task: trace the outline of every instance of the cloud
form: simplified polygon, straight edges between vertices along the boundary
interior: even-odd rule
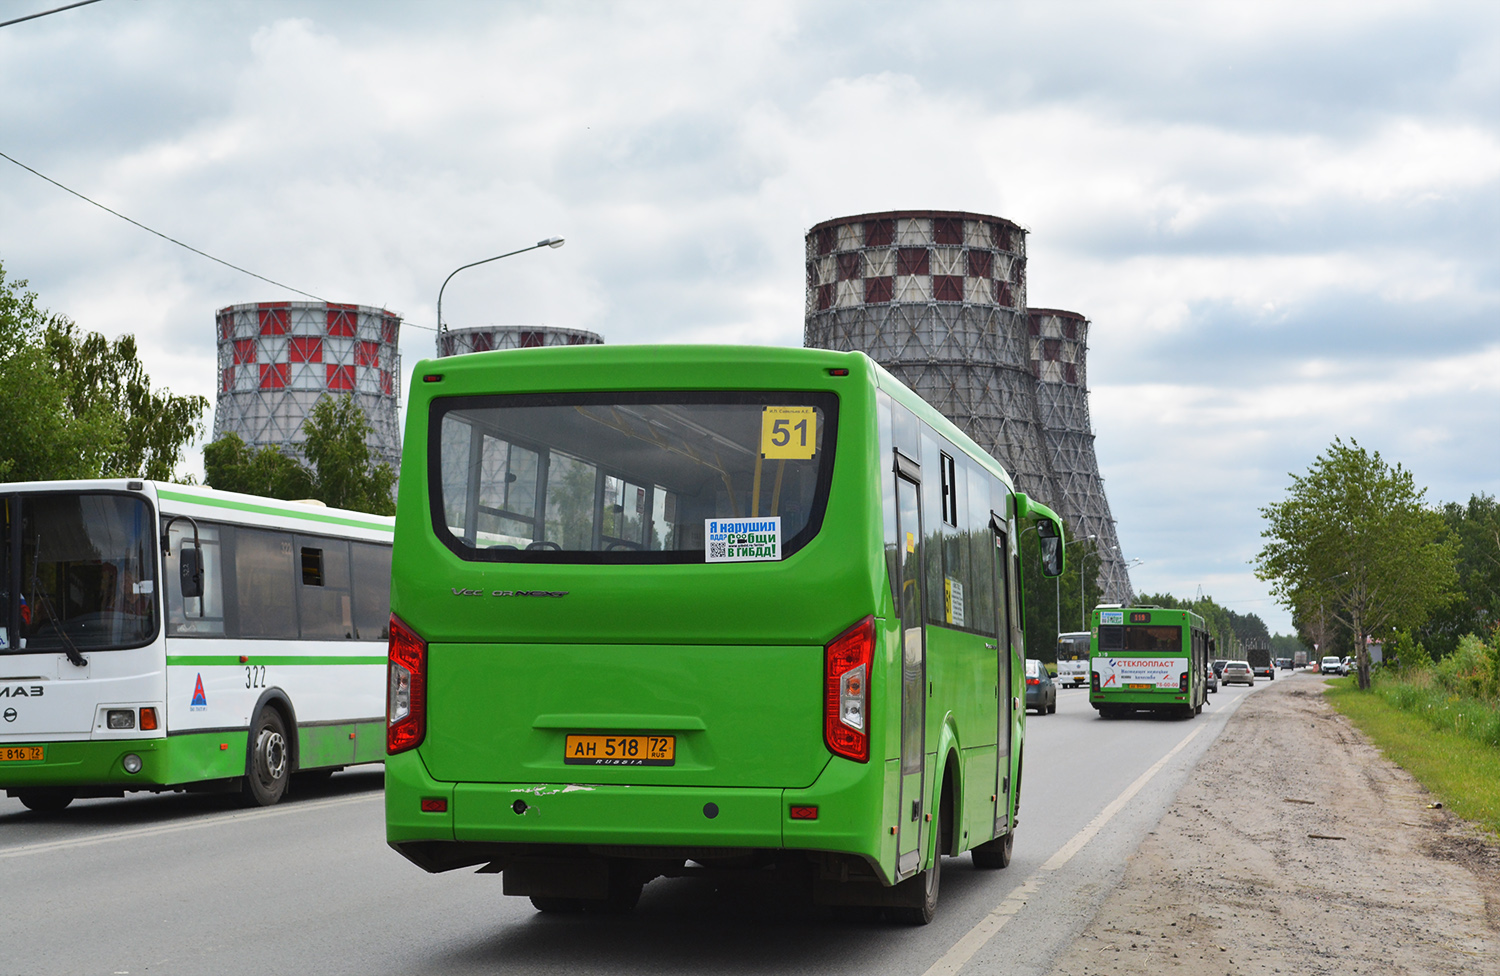
[[[436,289],[455,267],[558,233],[569,243],[460,272],[443,295],[451,325],[541,323],[596,330],[613,342],[682,341],[799,344],[803,325],[803,233],[828,217],[893,208],[947,208],[999,214],[1028,226],[1030,303],[1076,310],[1093,319],[1089,372],[1100,462],[1127,553],[1150,560],[1135,571],[1138,588],[1205,586],[1264,601],[1245,564],[1259,543],[1256,511],[1335,436],[1356,436],[1413,468],[1443,500],[1500,488],[1493,461],[1495,324],[1500,307],[1500,16],[1492,3],[1340,2],[973,4],[969,3],[686,4],[368,3],[97,4],[0,32],[0,148],[120,211],[233,262],[330,299],[385,306],[406,315],[405,368],[431,352]],[[178,391],[214,395],[213,309],[233,303],[293,297],[137,231],[0,161],[0,258],[53,308],[110,334],[134,330],[154,378]]]

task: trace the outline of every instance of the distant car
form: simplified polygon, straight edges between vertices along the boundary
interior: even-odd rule
[[[1342,675],[1344,671],[1342,662],[1340,658],[1336,656],[1326,656],[1320,661],[1319,672],[1323,674],[1338,674]]]
[[[1205,686],[1206,692],[1211,693],[1219,691],[1219,680],[1212,667],[1205,668]]]
[[[1038,714],[1055,713],[1057,708],[1057,685],[1041,661],[1027,658],[1025,665],[1026,697],[1026,709],[1036,709]]]
[[[1354,657],[1344,657],[1341,662],[1343,669],[1342,673],[1346,675],[1357,671],[1358,666]]]
[[[1289,670],[1293,669],[1293,661],[1289,658],[1281,658],[1276,661],[1278,667],[1282,670]]]
[[[1226,661],[1220,678],[1225,685],[1232,683],[1241,683],[1253,686],[1255,682],[1255,675],[1249,663],[1244,661]]]
[[[1228,662],[1227,659],[1217,659],[1212,662],[1212,670],[1216,677],[1222,678],[1222,674],[1225,666]]]

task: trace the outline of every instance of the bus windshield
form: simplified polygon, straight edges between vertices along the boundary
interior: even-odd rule
[[[140,496],[100,492],[35,494],[22,498],[19,539],[22,572],[18,580],[20,639],[6,649],[13,651],[103,650],[139,646],[150,642],[157,634],[155,538],[150,507]]]
[[[1069,661],[1088,661],[1090,654],[1090,634],[1086,632],[1070,634],[1061,634],[1058,638],[1056,652],[1056,659],[1058,663]]]
[[[429,435],[433,527],[446,544],[464,558],[504,561],[619,562],[700,562],[705,560],[705,522],[709,519],[779,519],[783,556],[796,551],[818,531],[830,479],[837,400],[831,394],[770,393],[649,393],[514,395],[457,398],[435,401]]]

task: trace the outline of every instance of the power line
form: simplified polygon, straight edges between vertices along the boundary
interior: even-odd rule
[[[6,21],[0,23],[0,27],[4,27],[82,6],[97,2],[99,0],[78,0],[78,2],[71,3],[60,7],[32,14]]]
[[[305,296],[320,302],[329,301],[321,297],[279,282],[243,268],[191,246],[143,224],[108,207],[56,181],[42,173],[0,151],[0,157],[86,202],[154,235],[227,267],[273,285]]]

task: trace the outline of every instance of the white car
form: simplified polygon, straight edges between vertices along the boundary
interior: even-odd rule
[[[1319,671],[1322,674],[1339,674],[1341,675],[1345,673],[1341,659],[1336,656],[1324,656],[1321,661]]]

